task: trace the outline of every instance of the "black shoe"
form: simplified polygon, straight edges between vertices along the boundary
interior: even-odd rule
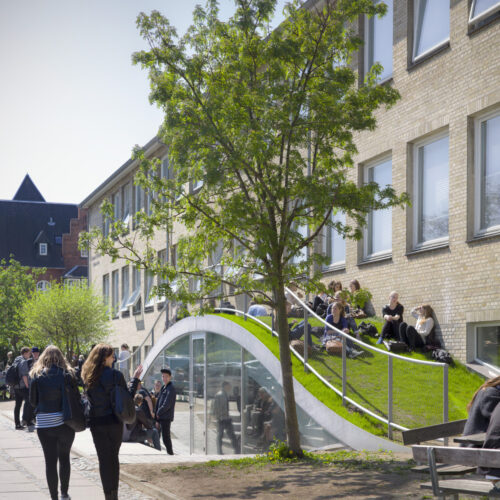
[[[20,424],[17,424],[15,427],[16,430],[24,430],[25,428],[26,427]]]

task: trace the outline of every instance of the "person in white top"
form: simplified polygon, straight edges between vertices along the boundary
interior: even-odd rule
[[[121,346],[121,350],[118,356],[118,368],[123,374],[127,383],[130,379],[130,353],[128,345],[124,343]]]
[[[292,295],[289,291],[285,291],[285,297],[287,301],[287,315],[291,315],[290,314],[293,308],[300,307],[302,306],[301,302]],[[303,299],[303,294],[298,291],[298,285],[295,283],[291,283],[288,287],[299,299]]]
[[[410,349],[414,349],[418,347],[422,347],[430,342],[430,336],[434,328],[433,311],[432,307],[429,305],[421,305],[411,309],[411,315],[417,319],[415,327],[408,325],[404,322],[400,324],[399,333],[400,341],[404,342],[408,345]]]

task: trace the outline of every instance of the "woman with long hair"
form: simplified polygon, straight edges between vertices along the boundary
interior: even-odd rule
[[[123,430],[123,423],[115,416],[111,403],[111,392],[116,385],[127,387],[123,374],[118,370],[113,369],[114,353],[113,348],[106,344],[97,344],[91,351],[82,368],[82,378],[85,385],[90,406],[89,424],[98,457],[100,476],[106,500],[118,500],[119,474],[119,450],[122,442]],[[143,367],[139,365],[135,371],[128,390],[131,396],[135,395]]]
[[[32,368],[29,374],[32,381],[30,385],[30,403],[35,408],[36,416],[36,422],[35,426],[45,457],[47,483],[52,500],[58,500],[58,482],[60,481],[61,500],[69,500],[68,491],[71,467],[70,462],[70,451],[75,435],[75,431],[63,422],[72,415],[66,400],[65,388],[68,384],[79,395],[73,368],[69,364],[58,347],[50,345],[43,352]],[[57,468],[59,462],[59,478]]]
[[[413,308],[411,311],[412,316],[417,319],[415,327],[408,325],[403,321],[399,326],[399,340],[406,343],[409,347],[412,350],[418,347],[422,347],[427,344],[431,343],[433,336],[434,325],[433,314],[433,310],[431,306],[427,304]]]
[[[492,413],[500,401],[500,375],[486,381],[477,389],[467,406],[468,418],[464,428],[463,435],[468,435],[485,432],[489,425]]]

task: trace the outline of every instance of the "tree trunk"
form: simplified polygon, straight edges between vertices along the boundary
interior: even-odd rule
[[[291,356],[289,345],[289,330],[286,311],[286,299],[284,293],[284,285],[274,290],[274,296],[277,307],[277,328],[279,339],[279,347],[281,370],[282,374],[283,394],[285,409],[285,419],[288,447],[299,456],[304,455],[300,445],[300,437],[294,393],[293,382],[293,376]]]

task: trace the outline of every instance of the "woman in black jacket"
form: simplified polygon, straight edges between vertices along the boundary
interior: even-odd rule
[[[463,431],[463,436],[486,432],[489,425],[492,414],[500,401],[500,376],[489,379],[483,383],[477,390],[467,406],[468,418]]]
[[[46,348],[37,361],[30,372],[30,377],[32,381],[30,385],[30,403],[35,408],[36,416],[36,429],[44,454],[46,466],[46,478],[52,500],[58,500],[58,480],[60,480],[61,500],[70,498],[68,492],[71,466],[70,461],[70,451],[76,432],[63,422],[72,416],[65,392],[66,385],[79,394],[73,368],[67,362],[59,348],[51,345]],[[57,465],[59,461],[59,477],[58,479]]]
[[[119,371],[111,368],[114,361],[114,352],[112,346],[105,344],[98,344],[91,351],[82,368],[82,378],[85,385],[90,406],[89,424],[98,457],[101,480],[106,500],[118,500],[119,472],[119,450],[122,442],[123,432],[123,423],[115,416],[111,403],[111,392],[116,385],[127,386],[123,374]],[[135,371],[128,390],[131,396],[135,395],[139,381],[139,377],[142,372],[142,367],[140,364]]]

